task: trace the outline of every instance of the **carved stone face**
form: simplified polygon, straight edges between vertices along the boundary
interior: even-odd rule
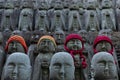
[[[115,62],[113,57],[110,53],[104,52],[101,52],[97,53],[93,56],[91,64],[92,70],[92,74],[94,74],[94,76],[95,80],[119,80],[117,78],[117,74]]]
[[[96,49],[98,52],[103,51],[107,51],[107,52],[111,50],[112,48],[111,44],[109,42],[105,41],[103,41],[99,42],[96,46]]]
[[[40,51],[47,52],[55,51],[55,47],[52,41],[48,39],[43,39],[40,43],[38,47]]]
[[[82,49],[82,42],[78,39],[74,39],[70,40],[67,44],[67,47],[71,50],[78,50]]]
[[[57,44],[63,44],[65,39],[65,35],[63,31],[56,31],[54,37],[56,41]]]
[[[9,56],[6,63],[5,68],[5,72],[4,76],[5,80],[9,79],[12,80],[29,80],[31,73],[31,69],[29,57],[25,54],[23,53],[21,53],[17,52],[19,53],[14,53]]]
[[[8,53],[10,53],[10,54],[14,52],[21,52],[25,53],[25,50],[21,43],[17,42],[19,41],[14,41],[10,43],[9,42],[8,49]]]
[[[74,68],[75,70],[74,63],[72,57],[69,53],[63,52],[57,52],[59,53],[55,53],[55,55],[53,55],[50,65],[50,69],[49,67],[50,71],[50,80],[74,80]]]
[[[112,7],[112,0],[103,0],[102,3],[102,7],[107,7],[105,8],[109,7]]]

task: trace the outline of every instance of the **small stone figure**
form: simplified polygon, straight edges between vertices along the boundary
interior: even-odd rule
[[[68,22],[68,29],[70,33],[73,32],[77,32],[82,29],[82,26],[79,13],[79,4],[78,6],[77,2],[73,1],[69,7],[70,11],[68,15],[68,19],[69,17]]]
[[[48,80],[49,78],[49,67],[51,59],[51,58],[55,52],[56,44],[54,38],[50,36],[46,35],[44,36],[42,36],[39,40],[37,44],[38,55],[35,60],[34,65],[34,67],[32,75],[32,80]]]
[[[86,74],[84,69],[88,66],[87,65],[85,57],[82,52],[84,48],[84,44],[81,36],[77,34],[69,34],[66,38],[64,45],[66,51],[70,53],[72,56],[74,60],[75,68],[75,80],[87,80],[88,76],[87,78],[87,72]]]
[[[36,14],[35,19],[35,30],[44,31],[49,31],[50,27],[49,29],[49,25],[48,18],[47,11],[49,7],[48,8],[48,4],[46,0],[41,0],[37,2],[39,3],[37,9],[35,16]]]
[[[60,52],[65,51],[64,48],[64,46],[65,34],[62,30],[57,30],[59,31],[55,31],[54,36],[55,40],[57,45],[56,52]]]
[[[110,53],[106,52],[99,52],[97,53],[93,56],[93,57],[91,61],[91,73],[92,79],[90,80],[120,80],[118,78],[117,69],[115,63],[115,61],[113,57]]]
[[[13,35],[15,36],[12,36],[9,38],[5,47],[5,52],[6,50],[7,54],[10,54],[14,52],[20,52],[27,53],[27,46],[25,41],[23,37],[17,35]]]
[[[65,31],[66,30],[65,25],[65,21],[63,15],[63,10],[62,12],[63,6],[62,1],[58,0],[56,0],[54,5],[53,6],[54,9],[53,16],[52,20],[53,19],[51,22],[51,31],[61,30]]]
[[[12,53],[7,59],[4,69],[4,73],[3,76],[4,74],[4,79],[1,80],[30,80],[31,72],[31,67],[29,58],[26,54],[19,52],[14,52],[16,53]]]
[[[116,25],[115,16],[114,12],[115,13],[113,9],[113,4],[111,0],[103,0],[102,3],[101,17],[101,28],[103,29],[107,29],[116,30]]]
[[[4,10],[5,0],[0,0],[0,25],[1,23],[1,22]]]
[[[72,57],[69,53],[65,52],[57,52],[59,53],[55,53],[52,58],[50,64],[49,71],[50,69],[50,79],[48,80],[75,80],[74,77],[75,79],[74,74],[74,70],[75,70],[73,58]]]
[[[99,18],[97,11],[97,4],[95,0],[90,0],[85,4],[87,5],[87,9],[85,13],[85,26],[87,31],[94,31],[92,32],[96,31],[99,31],[100,30],[99,21],[98,17]]]
[[[33,7],[31,3],[33,3],[29,0],[27,1],[23,1],[22,5],[22,9],[20,15],[18,27],[19,30],[24,31],[32,31],[33,29],[33,11],[32,7]]]
[[[12,2],[8,1],[7,1],[4,6],[4,8],[5,8],[2,16],[1,27],[2,32],[3,31],[8,30],[13,31],[15,29],[13,16],[14,10],[14,6]]]

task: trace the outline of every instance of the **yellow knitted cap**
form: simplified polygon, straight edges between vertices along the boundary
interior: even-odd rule
[[[38,46],[43,39],[48,39],[52,41],[56,48],[56,45],[57,47],[55,40],[52,36],[47,35],[43,36],[42,36],[39,40],[37,44]]]

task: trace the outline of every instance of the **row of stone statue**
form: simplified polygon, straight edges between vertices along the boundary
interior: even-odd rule
[[[63,35],[59,34],[56,34],[56,37],[58,37],[57,41],[53,37],[49,35],[45,35],[41,36],[37,42],[38,43],[31,43],[29,47],[30,48],[28,48],[24,39],[22,36],[13,34],[10,36],[6,42],[5,49],[4,49],[2,43],[0,46],[0,64],[1,80],[119,80],[119,72],[120,74],[119,65],[120,65],[119,56],[115,49],[114,45],[110,37],[111,36],[106,36],[104,33],[95,37],[95,38],[92,45],[88,44],[79,34],[71,33],[73,34],[68,34],[65,38],[64,40]],[[57,42],[61,43],[63,44],[61,45],[57,44]],[[59,51],[55,50],[59,48]]]
[[[29,31],[33,31],[35,30],[53,32],[57,30],[61,30],[69,32],[76,32],[82,29],[84,29],[88,31],[98,31],[102,29],[110,29],[114,31],[119,31],[120,29],[120,19],[119,21],[120,15],[120,11],[119,7],[120,3],[120,0],[97,0],[99,1],[93,0],[89,0],[83,3],[82,0],[81,1],[79,0],[50,0],[52,1],[42,0],[35,1],[29,0],[21,0],[23,1],[18,0],[18,4],[17,1],[6,0],[2,6],[1,4],[0,15],[0,27],[1,31],[11,30],[12,31],[16,30]],[[35,6],[37,7],[34,7]]]

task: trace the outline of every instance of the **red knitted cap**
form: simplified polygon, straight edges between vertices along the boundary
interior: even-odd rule
[[[13,41],[18,41],[20,43],[22,43],[20,44],[24,47],[26,54],[28,49],[26,43],[23,37],[17,35],[13,35],[15,36],[12,36],[9,38],[5,47],[5,51],[8,51],[9,42],[10,43]]]
[[[112,54],[113,50],[113,46],[112,42],[110,38],[104,35],[99,35],[101,36],[97,36],[94,41],[93,45],[94,53],[95,53],[99,52],[96,50],[96,46],[99,42],[104,41],[106,41],[110,43],[112,47],[112,49],[108,52]]]

